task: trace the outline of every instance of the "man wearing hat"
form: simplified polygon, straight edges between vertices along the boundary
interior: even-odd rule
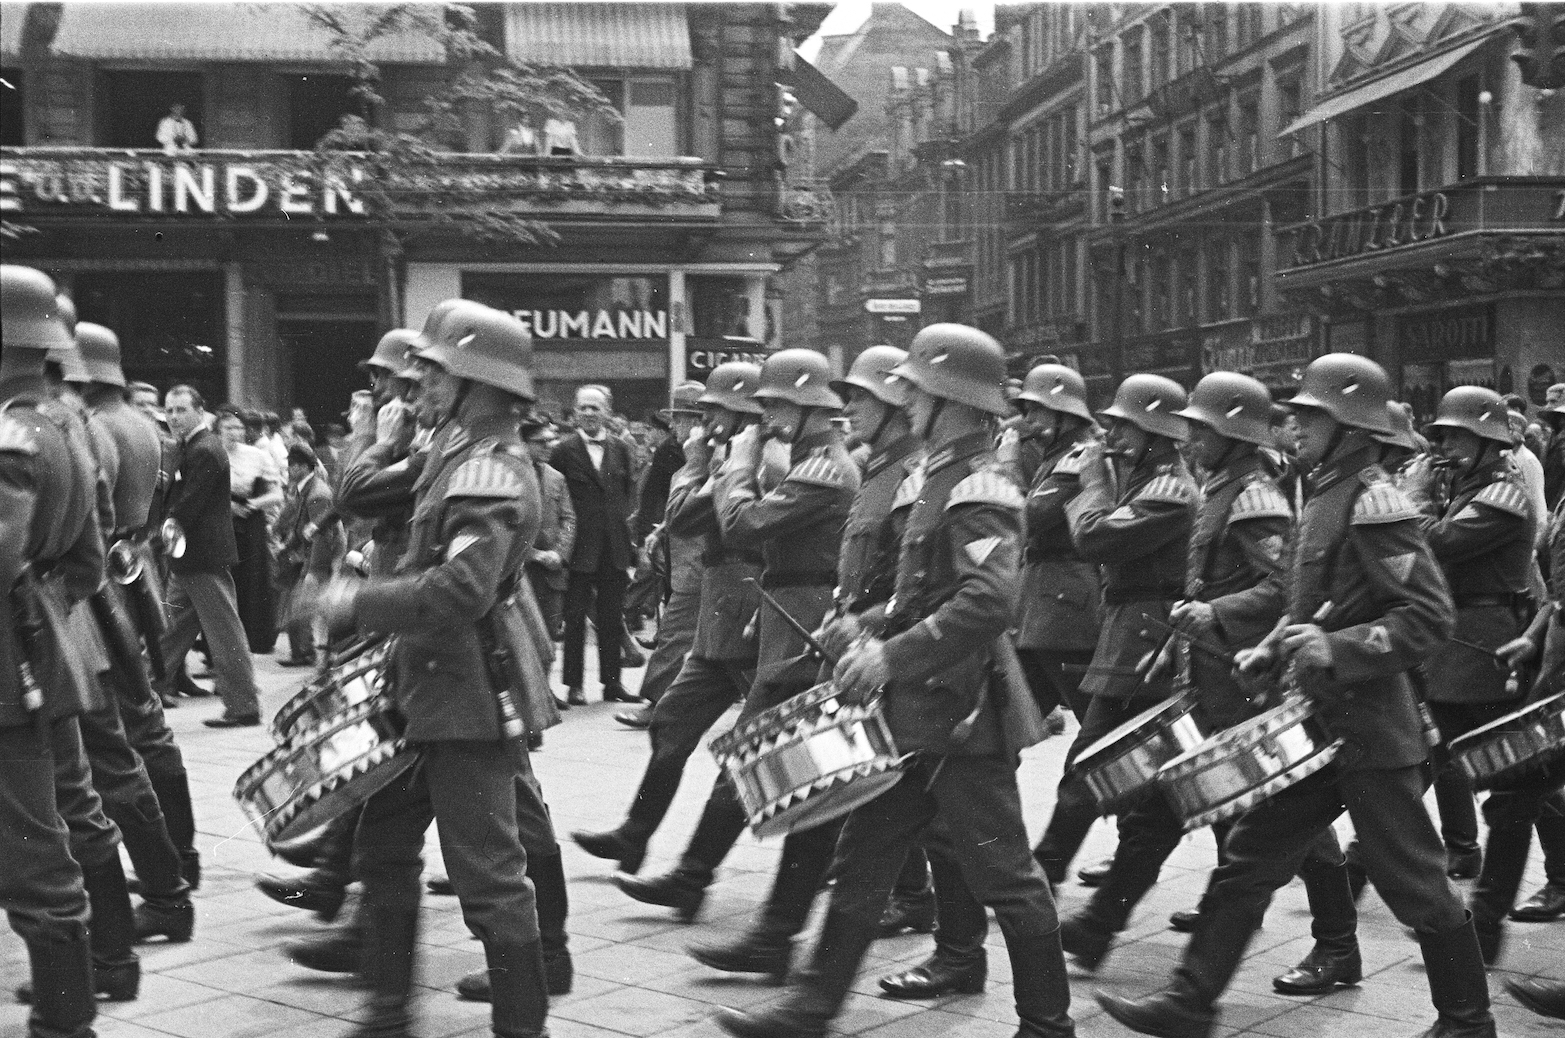
[[[343,553],[342,524],[333,509],[333,496],[327,481],[318,473],[318,459],[313,449],[305,443],[296,443],[288,448],[288,495],[274,531],[281,544],[276,577],[279,601],[309,600],[310,596],[304,586],[307,581],[318,585],[329,579],[335,565]],[[312,617],[297,610],[285,607],[291,652],[281,665],[293,667],[314,666],[316,661],[316,636]]]
[[[538,913],[517,818],[522,797],[545,816],[536,783],[520,781],[526,749],[501,726],[502,695],[547,695],[547,688],[516,689],[509,677],[492,671],[489,616],[509,595],[535,540],[539,514],[538,486],[517,429],[535,394],[525,361],[531,340],[517,320],[487,307],[472,306],[451,312],[415,356],[428,363],[420,389],[421,406],[446,417],[452,431],[418,476],[413,529],[409,549],[391,576],[335,579],[318,603],[330,632],[350,628],[396,634],[391,689],[407,720],[405,739],[421,751],[421,764],[372,797],[364,807],[357,835],[355,871],[362,878],[368,927],[366,978],[372,991],[358,1036],[374,1038],[406,1035],[419,914],[421,847],[430,822],[437,819],[444,860],[468,925],[484,944],[491,990],[493,1032],[500,1038],[541,1038],[549,1004]],[[512,646],[511,652],[534,652],[531,646]]]
[[[657,447],[643,482],[640,507],[634,521],[646,556],[662,556],[647,567],[655,579],[660,567],[667,576],[660,593],[664,603],[653,648],[639,691],[642,705],[616,713],[615,720],[629,727],[643,729],[649,726],[653,708],[678,675],[694,641],[701,582],[701,546],[698,538],[671,535],[665,521],[668,500],[675,484],[706,480],[707,472],[698,462],[687,462],[683,445],[702,419],[698,401],[706,387],[701,382],[687,381],[674,388],[671,407],[657,412],[654,421],[666,431],[666,439]]]
[[[30,1035],[87,1038],[96,1014],[95,988],[105,981],[134,982],[139,971],[127,945],[122,962],[106,962],[97,977],[88,930],[104,925],[98,913],[115,902],[121,930],[128,923],[129,905],[118,851],[119,835],[91,784],[77,719],[97,698],[64,626],[63,607],[85,600],[103,578],[103,547],[96,521],[93,463],[40,408],[50,395],[43,373],[48,350],[71,345],[71,337],[60,317],[52,281],[38,270],[3,264],[0,273],[0,398],[7,402],[0,421],[0,583],[14,592],[0,597],[0,669],[18,677],[0,684],[0,860],[0,896],[11,924],[26,945],[32,973]],[[89,889],[102,893],[100,910],[89,913]],[[53,588],[45,592],[34,575],[50,570]]]

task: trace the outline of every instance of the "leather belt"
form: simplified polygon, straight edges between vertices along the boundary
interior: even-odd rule
[[[1171,585],[1163,588],[1118,588],[1105,591],[1103,600],[1106,604],[1119,605],[1142,601],[1176,601],[1185,597],[1185,588],[1181,585]]]
[[[758,566],[762,564],[761,558],[757,555],[735,551],[728,551],[720,549],[709,549],[703,551],[700,556],[702,564],[706,566],[715,566],[733,563],[740,563]]]
[[[1458,608],[1467,607],[1501,607],[1515,609],[1532,607],[1533,600],[1531,595],[1524,593],[1513,593],[1509,594],[1459,596],[1454,599],[1454,603]]]
[[[836,587],[837,577],[835,571],[825,570],[823,571],[803,571],[784,573],[763,573],[761,584],[766,589],[778,588],[805,587]]]

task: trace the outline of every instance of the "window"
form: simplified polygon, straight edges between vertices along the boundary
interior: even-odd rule
[[[1179,181],[1179,189],[1182,196],[1187,197],[1198,191],[1197,172],[1197,153],[1195,128],[1193,124],[1180,129],[1178,140],[1178,159],[1181,171]]]
[[[1110,44],[1100,48],[1095,52],[1096,74],[1095,102],[1098,117],[1104,117],[1118,107],[1116,100],[1117,94],[1114,85],[1113,54],[1113,46]]]
[[[1171,173],[1168,141],[1164,137],[1153,144],[1153,196],[1154,204],[1166,204],[1172,199],[1170,179]]]
[[[1064,314],[1073,316],[1079,314],[1077,303],[1077,252],[1074,242],[1068,242],[1060,247],[1061,261],[1059,266],[1061,287],[1060,300],[1060,308]]]
[[[1127,161],[1128,180],[1127,205],[1131,212],[1141,212],[1150,207],[1150,200],[1147,189],[1147,176],[1145,156],[1140,147],[1135,147],[1129,154]]]
[[[882,270],[888,270],[895,267],[897,262],[896,247],[896,226],[894,222],[887,221],[880,223],[879,252],[879,265]]]
[[[1161,252],[1153,262],[1152,269],[1150,331],[1159,331],[1173,327],[1175,320],[1172,307],[1171,284],[1172,273],[1169,258]]]
[[[1263,34],[1262,18],[1264,4],[1245,2],[1237,4],[1237,41],[1238,49],[1243,50],[1255,44]]]
[[[1228,129],[1225,110],[1220,109],[1207,123],[1208,149],[1208,158],[1206,174],[1206,186],[1210,188],[1226,183],[1229,175],[1228,160]]]
[[[0,71],[0,117],[0,146],[17,147],[25,145],[25,114],[23,70],[19,68],[6,68]]]
[[[1198,306],[1198,272],[1197,255],[1192,251],[1186,250],[1179,253],[1177,274],[1178,282],[1178,304],[1179,308],[1178,323],[1183,326],[1192,326],[1199,323]]]
[[[308,73],[281,77],[287,97],[288,113],[287,147],[293,150],[313,150],[322,137],[338,126],[343,116],[349,114],[361,114],[360,107],[350,93],[352,82],[348,76]]]
[[[1206,22],[1206,52],[1205,57],[1208,63],[1215,63],[1223,59],[1227,54],[1229,49],[1228,10],[1225,4],[1214,4],[1207,7]]]
[[[1241,254],[1239,264],[1240,290],[1240,315],[1248,317],[1259,313],[1261,301],[1261,270],[1259,237],[1249,236],[1241,239],[1240,248]]]
[[[1218,240],[1210,243],[1208,247],[1207,280],[1207,316],[1210,323],[1228,320],[1232,316],[1229,249],[1228,241]]]
[[[1298,75],[1290,78],[1280,78],[1278,82],[1278,124],[1277,129],[1279,133],[1293,123],[1302,115],[1302,83]],[[1293,158],[1299,155],[1302,147],[1299,135],[1294,134],[1277,142],[1282,151],[1282,158]]]
[[[1479,123],[1483,116],[1479,101],[1479,76],[1469,76],[1459,80],[1456,87],[1457,159],[1457,180],[1465,180],[1477,176],[1479,172],[1478,133]]]
[[[1106,161],[1099,165],[1097,171],[1097,182],[1096,189],[1099,197],[1102,201],[1101,222],[1106,223],[1111,222],[1111,212],[1109,202],[1113,183],[1112,164]]]
[[[1125,106],[1131,106],[1140,101],[1144,95],[1143,80],[1143,47],[1142,30],[1137,26],[1127,32],[1124,48],[1124,76],[1122,96]]]
[[[1077,111],[1074,106],[1066,109],[1062,119],[1062,143],[1063,167],[1065,179],[1064,187],[1069,188],[1079,180],[1077,165]]]
[[[1172,36],[1175,30],[1173,10],[1166,10],[1161,18],[1155,17],[1149,22],[1153,40],[1152,61],[1151,73],[1153,90],[1172,79]]]
[[[1398,188],[1401,195],[1417,194],[1420,184],[1420,140],[1423,117],[1420,99],[1415,95],[1403,101],[1399,111],[1398,154]]]
[[[1239,105],[1239,175],[1253,173],[1260,165],[1259,110],[1256,98],[1253,95],[1242,100]]]
[[[650,158],[667,158],[681,155],[677,132],[675,83],[671,79],[656,77],[637,77],[626,81],[623,134],[623,155]]]
[[[161,147],[156,139],[158,124],[174,104],[183,104],[186,117],[195,126],[199,147],[214,146],[207,138],[204,122],[204,76],[198,72],[103,71],[98,73],[96,96],[99,100],[96,111],[97,131],[95,135],[99,147],[154,149]]]
[[[1199,14],[1186,13],[1178,18],[1176,30],[1177,64],[1176,75],[1183,75],[1192,71],[1196,66],[1198,57],[1197,48],[1201,26]]]

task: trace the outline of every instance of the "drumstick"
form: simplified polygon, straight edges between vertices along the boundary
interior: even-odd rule
[[[1180,639],[1191,647],[1203,651],[1219,660],[1230,664],[1234,664],[1234,657],[1232,653],[1155,617],[1149,615],[1144,617],[1149,622],[1168,631],[1170,636]]]
[[[776,612],[794,632],[799,635],[813,653],[835,668],[839,661],[838,657],[828,652],[814,636],[762,587],[759,581],[752,577],[746,577],[744,582],[754,585],[763,602]]]

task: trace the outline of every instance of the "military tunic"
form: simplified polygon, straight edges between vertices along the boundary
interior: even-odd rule
[[[850,509],[839,553],[836,597],[839,609],[844,613],[860,614],[888,600],[892,594],[901,540],[900,524],[894,520],[894,507],[900,487],[916,464],[917,441],[909,434],[869,453],[862,470],[860,489]]]

